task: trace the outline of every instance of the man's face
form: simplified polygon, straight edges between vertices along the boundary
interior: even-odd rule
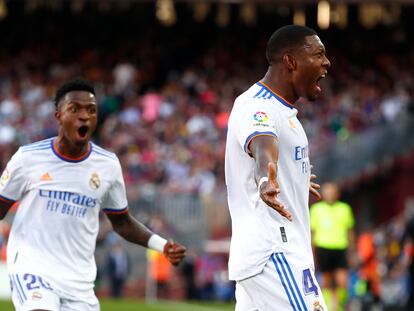
[[[327,182],[329,183],[325,183],[322,187],[322,194],[323,200],[324,200],[330,204],[332,204],[336,202],[339,198],[339,189],[337,185],[333,183]]]
[[[71,91],[66,94],[59,102],[55,116],[59,125],[59,128],[64,137],[75,145],[84,145],[88,143],[96,127],[97,121],[97,105],[95,96],[91,93],[86,91]]]
[[[330,62],[326,56],[325,48],[318,36],[313,35],[305,37],[305,44],[299,47],[295,54],[297,62],[297,67],[293,74],[293,82],[297,95],[312,101],[316,99],[322,91],[319,83],[321,79],[325,77],[330,66]]]

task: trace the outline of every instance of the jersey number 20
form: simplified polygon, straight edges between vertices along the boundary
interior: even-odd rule
[[[40,276],[37,276],[32,274],[26,273],[25,275],[24,273],[23,280],[26,282],[26,286],[28,290],[31,290],[36,289],[42,287],[49,290],[53,290],[52,289],[49,283],[45,282]]]

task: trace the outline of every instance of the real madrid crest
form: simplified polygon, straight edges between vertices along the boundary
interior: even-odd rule
[[[97,189],[100,187],[100,179],[98,173],[94,172],[91,175],[89,182],[89,184],[91,188],[96,190]]]
[[[321,306],[319,301],[315,301],[313,305],[314,309],[312,310],[317,311],[324,311],[323,307]]]
[[[9,180],[10,178],[10,173],[8,169],[6,168],[3,172],[0,178],[0,182],[1,186],[5,186]]]

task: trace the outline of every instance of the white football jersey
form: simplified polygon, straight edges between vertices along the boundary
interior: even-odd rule
[[[309,266],[313,265],[308,204],[310,180],[310,167],[308,153],[308,141],[302,126],[296,116],[298,112],[294,107],[264,84],[259,82],[253,85],[236,99],[229,120],[226,146],[225,163],[225,173],[228,195],[228,201],[232,222],[232,235],[229,264],[229,276],[231,280],[241,280],[261,272],[268,261],[272,253],[279,252],[299,254],[311,262]],[[293,216],[294,221],[290,222],[268,206],[261,200],[254,176],[255,161],[248,149],[249,144],[253,138],[262,135],[276,136],[279,146],[279,157],[277,165],[277,179],[281,191],[277,198]]]
[[[78,298],[94,297],[93,288],[96,275],[96,265],[94,257],[95,246],[99,223],[99,213],[100,209],[108,213],[127,213],[127,203],[125,187],[120,164],[116,155],[101,148],[93,143],[89,143],[89,151],[83,156],[76,159],[67,157],[59,153],[53,144],[55,137],[35,143],[20,147],[8,163],[0,182],[0,199],[8,201],[20,201],[12,226],[8,244],[7,259],[9,274],[22,269],[34,274],[39,274],[52,281],[51,285],[70,296]],[[18,280],[21,286],[30,286],[30,280]]]

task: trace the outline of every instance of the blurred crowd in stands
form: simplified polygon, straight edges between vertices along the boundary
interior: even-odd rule
[[[129,199],[134,203],[146,191],[160,191],[164,193],[196,195],[202,198],[218,197],[225,192],[224,177],[224,153],[227,121],[235,97],[251,85],[262,78],[267,66],[264,55],[265,42],[273,28],[264,33],[257,30],[227,31],[217,29],[208,35],[210,29],[190,35],[190,29],[171,31],[137,30],[138,34],[126,34],[123,29],[107,34],[110,38],[98,33],[99,29],[108,30],[104,16],[91,19],[99,25],[91,29],[91,22],[81,18],[72,24],[61,24],[56,20],[40,25],[32,39],[32,30],[25,34],[23,26],[1,39],[5,43],[0,50],[0,169],[4,167],[19,145],[56,135],[53,98],[55,90],[64,80],[81,75],[95,83],[99,104],[99,123],[94,140],[102,146],[116,153],[121,161]],[[400,115],[414,112],[414,52],[404,28],[379,29],[375,36],[366,32],[357,37],[350,30],[337,37],[334,31],[320,34],[327,47],[327,54],[333,64],[327,78],[323,80],[323,96],[314,103],[298,102],[299,117],[308,133],[312,157],[322,154],[326,146],[337,140],[344,141],[375,125],[387,122],[397,122]],[[400,264],[402,253],[400,242],[404,229],[404,219],[400,217],[385,225],[360,231],[360,260],[355,260],[351,273],[359,271],[359,278],[353,277],[350,288],[355,298],[380,299],[390,305],[401,302],[407,292],[407,279]],[[182,272],[191,276],[196,265],[222,265],[224,261],[205,260],[200,256],[195,264],[190,256]],[[212,292],[200,291],[192,296],[190,287],[187,295],[198,298],[212,298]],[[199,275],[196,279],[216,280],[219,287],[222,278],[213,274]],[[40,17],[31,17],[25,23],[26,28],[39,21]],[[114,240],[111,244],[115,252],[121,248]],[[12,41],[12,35],[22,36],[21,42]],[[77,32],[85,31],[85,36],[78,36]],[[0,235],[0,247],[5,239]],[[202,268],[198,273],[211,270]],[[0,231],[7,231],[2,224]]]

